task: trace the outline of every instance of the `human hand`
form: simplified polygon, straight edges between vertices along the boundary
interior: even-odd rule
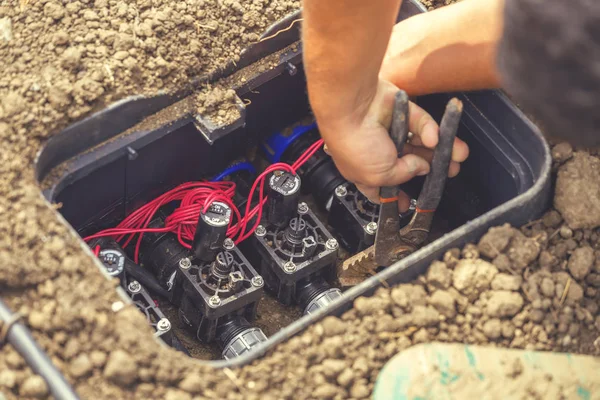
[[[395,96],[398,88],[389,82],[380,79],[375,94],[368,104],[351,116],[339,121],[317,120],[323,137],[327,146],[327,151],[332,157],[341,174],[348,180],[356,184],[358,189],[373,202],[379,202],[379,187],[402,184],[417,176],[426,175],[429,171],[429,164],[433,154],[432,150],[437,145],[439,128],[434,119],[420,107],[413,103],[409,104],[409,129],[413,135],[411,141],[404,146],[404,154],[399,159],[388,131],[390,127]],[[449,176],[454,177],[460,172],[460,163],[468,157],[469,148],[461,139],[456,139],[453,146],[452,161],[449,168]],[[402,212],[408,209],[410,201],[406,194],[400,193],[399,208]]]

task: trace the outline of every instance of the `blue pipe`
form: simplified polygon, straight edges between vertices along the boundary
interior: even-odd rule
[[[304,134],[317,128],[316,122],[306,125],[299,125],[292,129],[292,133],[288,136],[283,136],[281,132],[276,132],[263,142],[260,147],[270,163],[275,163],[279,162],[283,154],[292,143]]]
[[[249,171],[252,175],[256,175],[256,170],[253,165],[249,162],[240,162],[229,167],[211,179],[212,182],[221,181],[226,177],[236,172],[244,170]]]

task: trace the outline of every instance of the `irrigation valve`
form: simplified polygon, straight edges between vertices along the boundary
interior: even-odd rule
[[[269,181],[269,190],[266,214],[252,239],[242,245],[244,252],[258,269],[265,280],[265,287],[282,303],[288,305],[295,304],[301,307],[305,313],[313,312],[317,309],[325,306],[342,294],[339,290],[331,287],[328,283],[334,281],[338,246],[336,241],[316,215],[305,202],[300,202],[299,192],[301,184],[299,176],[288,172],[276,171]]]

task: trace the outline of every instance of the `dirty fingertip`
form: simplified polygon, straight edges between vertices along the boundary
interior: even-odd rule
[[[448,176],[452,178],[458,175],[460,171],[460,164],[456,162],[452,161],[449,167],[449,171]]]
[[[421,176],[425,175],[429,173],[430,167],[429,163],[424,159],[414,154],[409,154],[403,157],[404,162],[405,161],[407,169],[407,173],[411,176]]]
[[[456,139],[453,146],[452,159],[452,160],[457,162],[461,162],[465,161],[468,157],[469,153],[469,148],[467,144],[463,141],[459,139]]]
[[[429,148],[433,148],[437,145],[439,137],[438,136],[439,132],[438,125],[433,120],[429,120],[431,121],[426,122],[422,129],[420,134],[422,142],[424,146]]]

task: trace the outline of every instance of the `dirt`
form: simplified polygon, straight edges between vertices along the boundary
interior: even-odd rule
[[[421,3],[427,7],[427,9],[431,11],[431,10],[455,3],[461,0],[421,0]]]
[[[556,185],[556,195],[554,200],[554,204],[556,208],[564,217],[571,229],[590,228],[600,224],[600,159],[585,152],[575,152],[572,157],[558,173]]]
[[[268,294],[264,294],[260,300],[256,319],[252,322],[253,326],[260,328],[267,337],[272,336],[281,329],[289,325],[293,322],[302,317],[302,310],[295,306],[286,306],[284,305]],[[171,304],[165,301],[160,303],[160,308],[170,320],[175,333],[192,357],[203,360],[221,360],[221,351],[215,343],[206,344],[199,342],[194,333],[185,327],[180,321],[178,315],[178,309]]]
[[[196,111],[216,127],[224,126],[233,122],[241,116],[240,108],[251,105],[247,99],[237,99],[236,90],[249,83],[251,79],[264,72],[277,66],[282,53],[297,49],[298,44],[295,43],[266,57],[251,65],[236,72],[229,76],[214,83],[204,85],[194,96]]]
[[[557,210],[519,231],[504,226],[505,234],[481,243],[449,251],[431,272],[411,283],[378,290],[374,297],[357,299],[354,307],[340,318],[329,317],[279,347],[264,358],[242,369],[213,370],[168,348],[157,345],[141,313],[132,305],[125,306],[115,291],[116,282],[107,280],[99,272],[100,264],[42,196],[34,179],[32,161],[45,138],[102,106],[127,95],[182,88],[193,78],[217,69],[227,60],[235,60],[241,49],[256,40],[267,25],[298,7],[298,2],[284,1],[122,1],[62,1],[4,1],[0,9],[0,133],[3,149],[0,153],[0,234],[0,288],[3,300],[22,315],[37,340],[83,398],[249,399],[310,398],[368,398],[381,366],[398,352],[420,342],[439,341],[488,344],[496,346],[598,354],[600,266],[597,250],[600,246],[596,208],[581,209],[578,202],[594,201],[582,196],[594,193],[596,156],[554,148],[556,167],[571,157],[559,170],[555,202]],[[49,391],[42,378],[36,377],[8,344],[0,350],[0,393],[7,398],[46,398]],[[589,249],[594,250],[591,269]]]

